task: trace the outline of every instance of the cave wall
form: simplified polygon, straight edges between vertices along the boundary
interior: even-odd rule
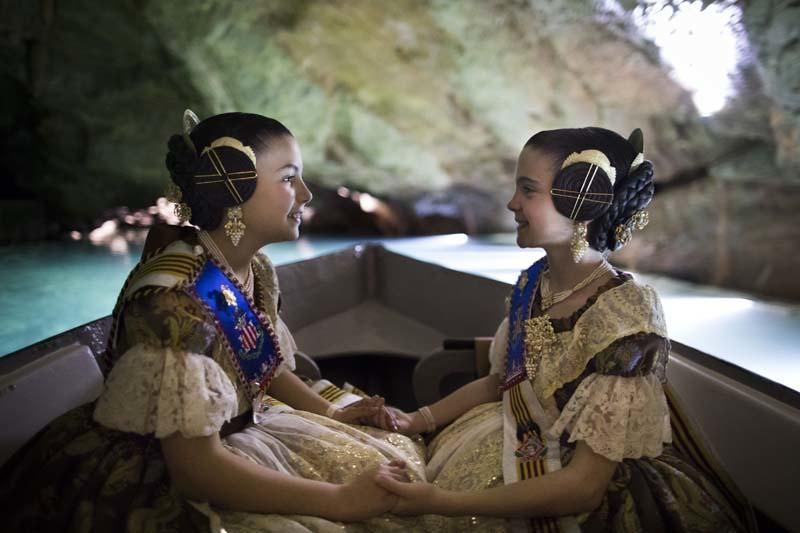
[[[739,74],[740,93],[720,114],[700,118],[688,92],[673,80],[655,45],[643,37],[629,17],[637,2],[558,1],[361,0],[268,2],[118,0],[114,2],[34,0],[24,3],[0,0],[0,98],[4,183],[2,230],[4,240],[40,238],[70,227],[90,227],[110,206],[147,206],[167,185],[163,162],[166,138],[180,127],[181,110],[190,106],[201,116],[231,110],[255,111],[282,119],[301,142],[308,179],[322,187],[346,186],[409,204],[422,194],[445,195],[471,207],[469,228],[479,231],[510,230],[511,218],[502,207],[510,194],[513,168],[519,148],[538,129],[597,124],[626,134],[637,126],[645,131],[646,156],[656,163],[659,194],[651,209],[653,223],[616,260],[642,269],[789,298],[800,298],[800,284],[788,275],[800,266],[795,215],[800,188],[800,2],[787,0],[742,1],[743,23],[753,53]],[[461,201],[462,190],[487,194],[491,202]]]

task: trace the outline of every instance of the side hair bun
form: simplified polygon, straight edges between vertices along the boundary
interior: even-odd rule
[[[594,149],[588,149],[583,151],[570,153],[564,160],[559,171],[555,176],[551,190],[554,205],[559,212],[572,220],[580,222],[592,220],[603,214],[611,205],[614,195],[614,184],[616,180],[616,170],[611,164],[608,158],[602,151]]]

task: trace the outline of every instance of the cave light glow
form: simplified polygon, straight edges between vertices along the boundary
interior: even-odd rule
[[[741,8],[728,0],[710,4],[704,8],[701,1],[654,0],[638,6],[633,10],[633,19],[646,36],[660,48],[661,57],[672,69],[672,76],[692,93],[694,102],[701,116],[710,116],[723,108],[728,98],[735,93],[733,80],[747,44],[741,21],[742,15]]]

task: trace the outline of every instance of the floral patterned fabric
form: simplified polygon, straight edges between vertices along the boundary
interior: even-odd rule
[[[425,531],[421,521],[413,518],[382,517],[357,524],[342,524],[315,517],[264,515],[218,510],[204,502],[189,502],[173,489],[161,454],[159,438],[178,432],[189,437],[221,432],[226,449],[253,462],[287,474],[338,483],[347,482],[366,469],[392,459],[406,460],[413,478],[425,479],[423,441],[371,428],[343,424],[327,418],[281,405],[260,415],[258,424],[241,422],[251,418],[251,400],[241,386],[223,343],[202,305],[183,291],[141,284],[119,310],[111,368],[102,397],[55,420],[2,467],[0,493],[4,531],[144,532],[187,531],[267,532],[272,531]],[[256,279],[254,300],[274,324],[285,357],[281,371],[293,368],[294,341],[278,314],[279,292],[274,270],[266,257],[258,255],[253,264]],[[182,247],[202,255],[195,241]]]
[[[599,509],[574,517],[573,523],[583,532],[723,532],[746,531],[738,511],[711,480],[670,445],[670,417],[663,387],[669,348],[657,295],[649,288],[632,282],[630,275],[619,273],[570,317],[550,320],[563,351],[545,365],[533,388],[548,420],[534,420],[542,430],[560,441],[561,465],[568,465],[574,453],[576,440],[584,440],[595,451],[619,463]],[[479,405],[442,430],[429,445],[428,479],[445,489],[461,491],[493,487],[503,483],[503,403]],[[439,531],[510,531],[517,522],[485,517],[465,517],[436,524]],[[508,319],[499,326],[489,351],[490,372],[503,376],[508,342]],[[637,317],[632,314],[632,304],[649,309],[642,328],[628,328],[613,339],[609,333],[620,329],[612,322],[623,312],[623,323],[636,323]],[[540,523],[548,532],[557,525],[552,521]],[[534,301],[533,314],[538,310],[538,294]]]

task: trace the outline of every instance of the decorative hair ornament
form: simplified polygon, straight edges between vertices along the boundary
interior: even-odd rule
[[[647,211],[641,210],[635,213],[628,221],[615,227],[615,238],[616,244],[614,250],[619,250],[630,242],[634,230],[642,230],[649,224],[649,216]]]
[[[255,180],[257,180],[256,163],[256,158],[254,150],[233,137],[226,136],[218,138],[213,141],[201,151],[198,172],[194,175],[195,185],[200,186],[210,186],[218,190],[221,185],[227,192],[230,198],[222,204],[229,207],[242,204],[250,195],[255,188]]]
[[[225,227],[226,233],[234,245],[238,245],[246,229],[242,219],[242,210],[238,207],[252,196],[257,184],[256,156],[255,151],[240,140],[229,136],[218,137],[199,150],[191,135],[201,121],[191,109],[185,109],[182,119],[183,139],[186,145],[196,157],[188,182],[181,185],[188,187],[192,190],[170,187],[167,196],[171,201],[176,202],[175,213],[182,223],[188,221],[192,216],[191,208],[181,201],[190,192],[192,197],[213,210],[225,210],[226,220]]]
[[[643,143],[643,131],[639,128],[635,128],[628,137],[628,141],[632,146],[637,154],[630,167],[629,174],[633,172],[640,165],[644,162]]]
[[[174,213],[181,225],[185,224],[191,219],[192,211],[189,205],[183,201],[183,193],[179,186],[170,180],[166,188],[165,196],[168,201],[174,203]],[[199,118],[192,110],[187,108],[183,113],[182,122],[182,136],[185,143],[192,151],[196,156],[197,152],[190,135],[191,131],[199,122]]]
[[[642,230],[649,224],[649,216],[647,212],[643,210],[639,210],[625,222],[617,225],[614,230],[615,242],[614,250],[618,250],[624,247],[630,242],[634,230]],[[627,139],[637,153],[637,154],[630,167],[629,174],[636,170],[644,161],[643,144],[643,133],[641,129],[635,128]]]
[[[594,149],[588,149],[583,151],[571,153],[564,161],[561,166],[562,169],[570,165],[577,163],[587,163],[598,167],[604,170],[610,181],[613,187],[616,179],[616,170],[611,164],[607,156],[601,151]]]
[[[641,152],[639,152],[636,157],[632,163],[630,167],[629,174],[636,170],[644,161],[644,154]]]
[[[191,109],[187,108],[183,114],[183,136],[184,140],[194,153],[197,153],[196,147],[191,139],[190,134],[194,128],[200,121],[198,117]]]
[[[585,222],[594,219],[606,211],[613,201],[613,188],[616,177],[616,171],[607,156],[597,149],[588,149],[580,152],[573,152],[564,160],[559,171],[556,175],[550,193],[553,198],[554,205],[560,214],[576,222]],[[583,164],[587,167],[585,171],[572,168],[577,164]]]
[[[182,225],[186,223],[191,219],[192,211],[188,204],[182,202],[183,195],[181,190],[171,179],[167,186],[165,194],[167,200],[175,204],[173,212],[178,219],[180,224]]]
[[[616,170],[611,164],[607,156],[601,151],[594,149],[589,149],[578,152],[573,152],[565,159],[561,166],[562,170],[571,165],[578,163],[588,163],[589,167],[577,194],[573,191],[558,189],[551,190],[551,195],[567,195],[576,198],[569,216],[574,222],[573,236],[570,245],[573,261],[578,264],[588,249],[587,234],[587,223],[583,221],[575,221],[585,201],[603,203],[610,205],[612,195],[606,195],[598,196],[599,192],[593,194],[589,192],[597,173],[598,168],[602,169],[608,178],[612,189],[616,179]]]
[[[210,150],[221,147],[229,147],[238,150],[246,155],[251,161],[254,167],[256,167],[256,156],[254,150],[249,146],[244,145],[242,142],[235,138],[226,136],[215,139],[210,145],[202,150],[201,157],[206,155]]]

